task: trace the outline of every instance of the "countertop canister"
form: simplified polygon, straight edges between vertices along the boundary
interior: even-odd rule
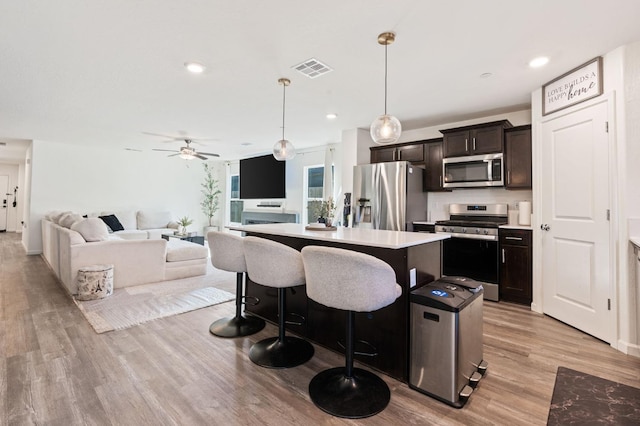
[[[530,201],[522,201],[518,203],[519,216],[518,214],[518,221],[519,225],[531,225],[531,216],[532,206]]]

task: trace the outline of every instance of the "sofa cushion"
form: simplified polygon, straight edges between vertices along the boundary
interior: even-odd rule
[[[137,211],[137,229],[143,230],[154,229],[167,228],[169,224],[172,220],[172,216],[170,212],[166,211],[152,211]]]
[[[108,227],[111,231],[112,232],[121,231],[125,230],[123,226],[115,215],[107,215],[103,216],[99,216],[99,217]]]
[[[118,231],[112,234],[122,239],[127,240],[144,240],[148,239],[147,231],[138,230],[132,229],[134,230],[126,230],[126,229],[122,231]]]
[[[198,259],[206,259],[208,255],[208,249],[202,245],[172,238],[167,243],[167,253],[166,262],[175,262]]]
[[[84,239],[88,242],[103,241],[109,239],[109,233],[106,225],[100,218],[86,218],[74,223],[71,227],[71,229],[81,234]]]
[[[67,228],[70,228],[73,224],[74,223],[80,220],[82,220],[82,216],[80,214],[72,213],[65,213],[60,219],[60,226]]]

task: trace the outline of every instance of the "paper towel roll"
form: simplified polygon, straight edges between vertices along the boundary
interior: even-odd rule
[[[519,225],[531,225],[531,206],[532,208],[531,202],[527,201],[522,201],[518,203],[519,214],[518,221]]]

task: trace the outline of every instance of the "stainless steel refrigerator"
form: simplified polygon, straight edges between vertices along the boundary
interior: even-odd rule
[[[353,193],[351,202],[353,214],[352,219],[352,226],[357,227],[388,230],[407,231],[413,231],[412,221],[427,221],[427,193],[423,191],[424,170],[405,161],[398,161],[354,166]]]

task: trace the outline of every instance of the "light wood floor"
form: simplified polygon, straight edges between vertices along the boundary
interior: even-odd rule
[[[215,338],[208,333],[208,326],[214,319],[234,313],[232,302],[152,322],[125,330],[98,335],[92,329],[58,283],[40,256],[26,256],[17,234],[2,233],[0,239],[0,423],[8,425],[38,424],[67,425],[83,424],[162,425],[308,425],[323,424],[419,425],[546,424],[557,366],[564,366],[640,388],[640,360],[620,353],[606,344],[552,319],[516,305],[485,302],[484,358],[489,364],[488,373],[463,409],[455,409],[410,389],[403,383],[382,375],[391,389],[391,403],[383,413],[369,419],[352,421],[334,418],[320,411],[309,400],[307,386],[312,377],[323,369],[344,364],[342,356],[316,346],[316,356],[305,365],[287,370],[269,370],[253,365],[246,356],[252,342],[277,333],[273,324],[255,336],[230,340]],[[231,276],[227,290],[233,290],[235,279]]]

